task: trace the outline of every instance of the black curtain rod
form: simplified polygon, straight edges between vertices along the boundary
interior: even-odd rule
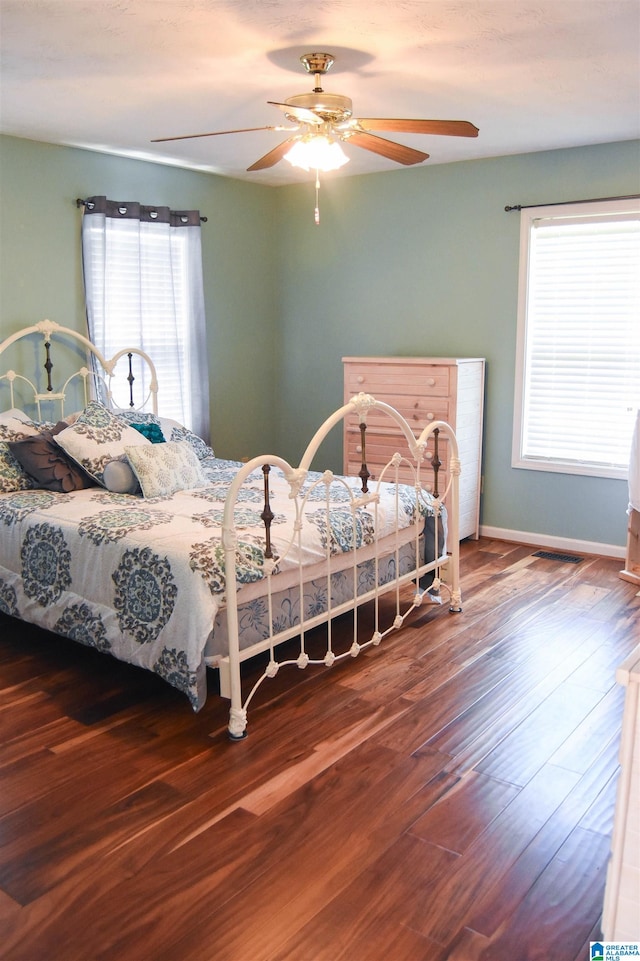
[[[81,198],[77,198],[75,202],[77,208],[87,205],[87,200]],[[208,217],[200,215],[200,221],[204,223],[208,222]]]
[[[612,197],[583,199],[578,201],[567,201],[555,202],[547,204],[538,204],[505,206],[505,212],[518,211],[525,209],[529,209],[540,206],[556,206],[568,204],[599,202],[634,199],[640,199],[640,195],[628,195]]]

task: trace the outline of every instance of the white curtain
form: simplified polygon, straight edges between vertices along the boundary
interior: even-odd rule
[[[176,419],[209,442],[209,399],[206,330],[203,287],[200,216],[198,211],[172,211],[165,207],[149,207],[136,203],[111,201],[104,197],[92,197],[85,201],[82,228],[83,267],[89,337],[107,359],[127,346],[139,347],[149,354],[156,367],[159,387],[158,401],[160,414]],[[141,367],[136,376],[144,377]]]
[[[633,509],[640,512],[640,408],[636,414],[636,418],[631,447],[630,458],[628,482],[629,490],[629,509]]]

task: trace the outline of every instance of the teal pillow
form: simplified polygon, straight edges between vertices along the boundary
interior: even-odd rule
[[[138,431],[152,443],[165,443],[166,440],[160,426],[158,424],[151,422],[145,423],[133,423],[129,425]]]

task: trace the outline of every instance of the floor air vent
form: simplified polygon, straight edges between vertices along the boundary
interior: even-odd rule
[[[541,550],[534,553],[533,556],[556,561],[568,563],[580,563],[583,559],[582,557],[575,555]]]

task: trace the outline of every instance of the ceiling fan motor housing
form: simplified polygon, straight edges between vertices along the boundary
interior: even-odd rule
[[[302,108],[313,111],[325,122],[334,123],[341,123],[349,119],[352,115],[353,104],[351,98],[338,94],[333,94],[322,91],[318,93],[314,92],[296,95],[286,99],[284,103],[296,108]],[[296,117],[287,115],[295,123]]]

